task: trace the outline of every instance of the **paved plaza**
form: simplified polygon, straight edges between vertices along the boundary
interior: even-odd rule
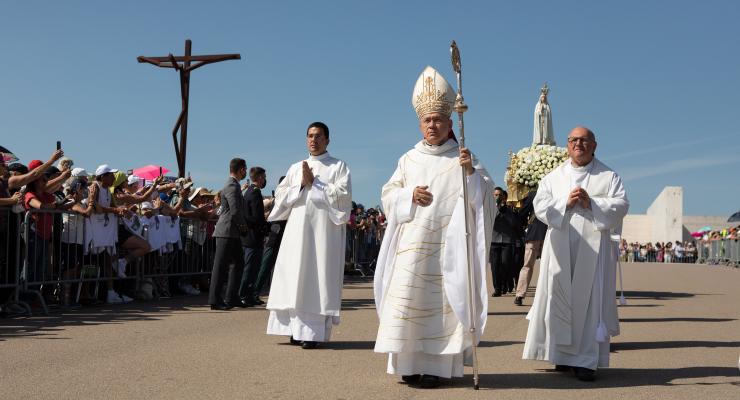
[[[520,360],[527,326],[525,316],[532,297],[525,299],[525,307],[516,307],[511,296],[490,299],[488,326],[479,350],[481,391],[472,390],[472,376],[455,379],[443,388],[432,390],[411,389],[385,373],[387,356],[373,353],[377,324],[371,280],[349,280],[345,283],[342,322],[333,332],[332,342],[318,350],[305,350],[288,345],[285,338],[265,335],[267,312],[262,308],[209,311],[205,296],[172,298],[156,302],[86,308],[66,313],[0,320],[0,357],[2,364],[0,399],[290,399],[535,399],[740,399],[740,270],[727,267],[672,264],[627,264],[623,270],[628,304],[619,308],[622,333],[612,341],[611,369],[600,370],[596,382],[580,382],[571,375],[554,372],[547,363]]]

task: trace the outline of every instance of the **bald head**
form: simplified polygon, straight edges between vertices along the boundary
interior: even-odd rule
[[[585,133],[585,135],[594,142],[596,142],[595,134],[588,128],[584,126],[576,126],[571,132],[572,135],[575,132],[581,133]],[[570,138],[570,133],[569,136]]]
[[[586,165],[592,161],[594,157],[595,151],[597,145],[594,132],[583,126],[577,126],[568,134],[568,144],[567,148],[570,159],[575,165],[582,166]]]

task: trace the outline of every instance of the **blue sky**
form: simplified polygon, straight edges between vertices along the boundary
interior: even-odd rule
[[[378,204],[380,187],[390,177],[399,156],[421,138],[410,100],[415,79],[427,64],[436,67],[453,83],[448,47],[454,38],[462,51],[465,97],[471,109],[465,116],[468,143],[500,184],[509,152],[531,144],[533,109],[543,82],[549,85],[556,139],[562,146],[569,130],[580,123],[591,127],[598,136],[597,156],[624,176],[633,213],[643,213],[665,185],[684,186],[684,212],[689,215],[728,215],[740,209],[740,147],[737,100],[740,95],[740,3],[731,1],[684,2],[680,1],[563,2],[321,1],[228,2],[96,1],[1,1],[0,8],[0,142],[25,160],[49,157],[58,139],[77,164],[91,170],[103,162],[124,170],[156,162],[177,170],[170,132],[180,109],[177,73],[135,61],[138,55],[182,54],[185,38],[192,38],[194,54],[241,53],[243,59],[207,66],[192,73],[187,166],[197,184],[219,189],[226,177],[228,160],[236,155],[267,169],[269,190],[290,164],[305,157],[305,127],[314,120],[325,121],[331,129],[330,153],[347,161],[353,173],[353,197],[368,206]]]

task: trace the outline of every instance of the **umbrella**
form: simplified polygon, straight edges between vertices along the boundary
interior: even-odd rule
[[[698,232],[692,232],[691,235],[693,237],[702,237],[704,233],[696,231]]]
[[[728,222],[739,222],[740,220],[740,211],[739,211],[731,215],[727,221]]]
[[[5,164],[7,164],[18,161],[19,160],[17,156],[16,156],[10,151],[6,148],[2,146],[0,146],[0,156]]]
[[[148,166],[141,167],[133,170],[133,175],[139,176],[141,178],[147,180],[153,180],[157,178],[160,174],[160,168],[162,175],[170,171],[163,167],[155,165],[146,165]]]
[[[700,232],[707,232],[712,230],[712,227],[708,226],[706,226],[701,228],[697,231]]]

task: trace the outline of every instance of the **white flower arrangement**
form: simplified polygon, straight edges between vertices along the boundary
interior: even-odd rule
[[[541,179],[569,158],[565,148],[549,145],[538,145],[530,147],[526,147],[511,155],[509,166],[506,173],[505,180],[509,186],[518,186],[519,191],[525,192],[537,188]]]

